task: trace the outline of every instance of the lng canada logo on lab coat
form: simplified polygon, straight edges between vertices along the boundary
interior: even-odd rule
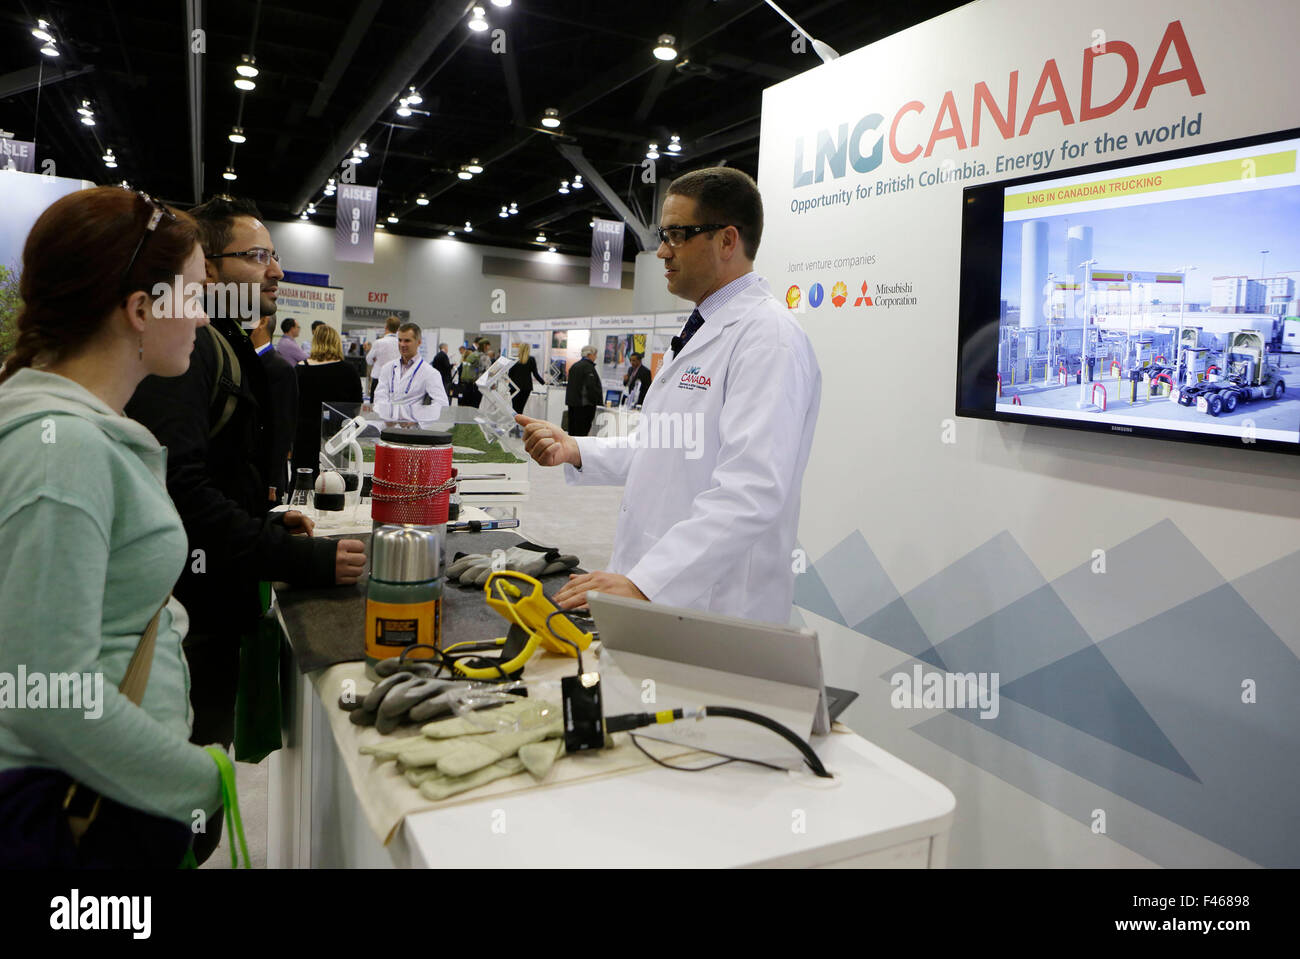
[[[693,366],[684,371],[678,383],[679,389],[694,390],[707,390],[711,385],[711,378],[701,373],[699,366]]]

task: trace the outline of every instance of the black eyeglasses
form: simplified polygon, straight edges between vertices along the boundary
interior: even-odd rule
[[[266,266],[273,260],[277,263],[281,262],[277,252],[258,247],[250,250],[210,255],[207,259],[215,259],[229,257],[252,257],[260,266]]]
[[[145,242],[151,234],[155,232],[159,224],[164,217],[173,222],[177,220],[175,214],[166,208],[161,202],[142,192],[136,190],[136,195],[148,203],[152,209],[144,231],[135,247],[122,278],[123,286],[130,287],[129,278]],[[133,290],[127,289],[123,292],[133,292]]]
[[[692,238],[701,233],[714,231],[726,228],[729,224],[679,225],[657,228],[656,232],[661,242],[675,248],[682,246]]]

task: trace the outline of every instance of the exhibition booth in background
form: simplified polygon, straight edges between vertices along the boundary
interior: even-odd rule
[[[1300,63],[1294,55],[1300,5],[1260,1],[1227,6],[1207,0],[1046,6],[1033,0],[982,0],[861,49],[765,92],[759,176],[767,219],[758,266],[779,296],[790,290],[824,375],[821,414],[804,484],[799,539],[807,571],[796,578],[797,617],[821,635],[829,682],[862,693],[843,718],[849,725],[950,788],[958,800],[948,859],[953,866],[1295,866],[1300,860],[1295,794],[1300,768],[1300,602],[1299,460],[1240,444],[1224,449],[954,416],[965,187],[1300,127]],[[1300,267],[1293,189],[1279,211],[1291,227],[1229,251],[1209,237],[1195,260],[1214,273],[1261,274],[1260,250],[1271,249],[1267,275]],[[982,688],[997,684],[999,709],[949,708],[921,693],[932,675],[975,674]],[[1099,229],[1092,241],[1098,268],[1176,272],[1188,264],[1155,248],[1142,257]]]

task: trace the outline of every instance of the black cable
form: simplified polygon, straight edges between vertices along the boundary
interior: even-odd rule
[[[705,706],[706,715],[727,718],[733,718],[758,724],[776,733],[796,747],[804,757],[808,765],[816,775],[822,778],[833,778],[812,749],[802,738],[777,721],[747,710],[730,707]]]
[[[796,734],[780,723],[760,714],[739,708],[720,706],[705,706],[703,710],[703,717],[715,716],[722,718],[732,718],[760,725],[778,734],[798,749],[810,769],[820,778],[833,778],[809,745]],[[608,717],[605,721],[606,731],[611,733],[631,730],[661,723],[660,713],[629,713]],[[673,709],[669,722],[680,720],[685,716],[683,709]]]
[[[695,746],[691,747],[694,751],[707,753],[716,756],[723,757],[723,761],[699,767],[689,767],[671,764],[655,756],[646,749],[635,734],[629,732],[629,738],[640,751],[655,763],[669,769],[677,771],[696,772],[714,769],[735,762],[747,763],[778,771],[786,771],[784,767],[758,760],[742,757],[733,756]]]

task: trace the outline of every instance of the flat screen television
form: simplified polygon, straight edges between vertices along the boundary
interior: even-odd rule
[[[963,211],[956,411],[963,416],[1274,451],[1300,451],[1300,128],[1254,137],[967,187],[963,192]]]

